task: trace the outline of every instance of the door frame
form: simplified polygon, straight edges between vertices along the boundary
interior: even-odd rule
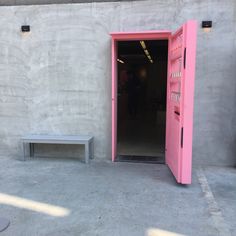
[[[133,32],[114,32],[110,33],[110,34],[112,38],[112,162],[114,162],[117,155],[117,42],[120,41],[130,41],[151,40],[168,40],[168,59],[170,53],[169,49],[170,37],[172,32],[167,30],[163,30],[161,31],[155,31]]]

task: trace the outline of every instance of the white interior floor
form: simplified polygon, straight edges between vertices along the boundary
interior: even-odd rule
[[[148,113],[142,113],[138,115],[136,119],[128,119],[121,121],[118,127],[118,143],[117,145],[118,155],[145,156],[153,156],[164,157],[165,151],[165,125],[158,123],[158,114],[152,114]],[[161,116],[160,119],[164,119]]]

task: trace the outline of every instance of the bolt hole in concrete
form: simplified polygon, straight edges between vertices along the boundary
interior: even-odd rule
[[[165,130],[167,77],[168,44],[167,40],[143,40],[139,41],[118,41],[117,77],[118,93],[118,111],[117,116],[118,120],[117,139],[117,161],[121,161],[138,162],[163,164],[165,161]]]

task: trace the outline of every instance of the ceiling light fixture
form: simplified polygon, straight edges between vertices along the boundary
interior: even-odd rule
[[[146,45],[144,41],[140,41],[140,43],[144,51],[144,52],[149,60],[151,64],[152,62],[153,64],[153,61],[150,55],[148,50],[147,49]]]
[[[147,49],[144,50],[144,51],[146,55],[149,55],[149,53]]]
[[[140,41],[140,43],[143,49],[145,50],[146,49],[146,45],[144,41]]]
[[[122,64],[126,63],[125,62],[119,59],[117,59],[118,62]]]

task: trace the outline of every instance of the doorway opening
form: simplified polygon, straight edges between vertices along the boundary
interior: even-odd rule
[[[143,40],[121,41],[117,41],[117,63],[116,61],[117,75],[117,150],[116,161],[144,162],[149,163],[165,163],[165,142],[166,120],[167,75],[168,59],[168,39],[162,39],[160,40]]]
[[[166,40],[168,55],[167,62],[168,60],[168,74],[166,94],[166,128],[165,130],[166,140],[163,135],[165,151],[165,162],[168,166],[175,177],[177,182],[183,184],[191,184],[192,162],[192,142],[193,120],[194,87],[195,73],[196,44],[197,34],[197,21],[191,20],[185,23],[174,32],[164,30],[160,31],[130,32],[114,32],[110,33],[112,39],[111,44],[112,48],[111,52],[112,60],[112,72],[111,123],[111,141],[112,161],[118,160],[117,155],[120,151],[120,148],[117,149],[117,140],[122,135],[117,136],[119,118],[117,113],[120,112],[121,108],[118,109],[118,95],[120,83],[118,76],[120,74],[117,62],[124,64],[118,50],[119,43],[123,41],[130,43],[130,41],[139,41],[140,44],[149,63],[154,64],[154,56],[152,59],[151,49],[146,48],[148,43],[152,41],[157,41]],[[142,104],[139,100],[137,105],[135,99],[131,100],[131,108],[130,117],[134,119],[138,117],[138,104]],[[136,68],[132,68],[128,71],[127,76],[135,77],[140,72],[134,72]],[[141,86],[139,82],[131,82],[138,85],[139,91]],[[134,129],[142,129],[142,123],[140,128],[138,125]],[[144,48],[140,40],[146,44]],[[130,130],[124,129],[128,135]],[[135,148],[140,144],[137,142]],[[149,150],[146,146],[145,151]],[[120,79],[124,81],[129,79]],[[131,122],[132,125],[136,122]],[[155,129],[153,127],[151,131]]]

